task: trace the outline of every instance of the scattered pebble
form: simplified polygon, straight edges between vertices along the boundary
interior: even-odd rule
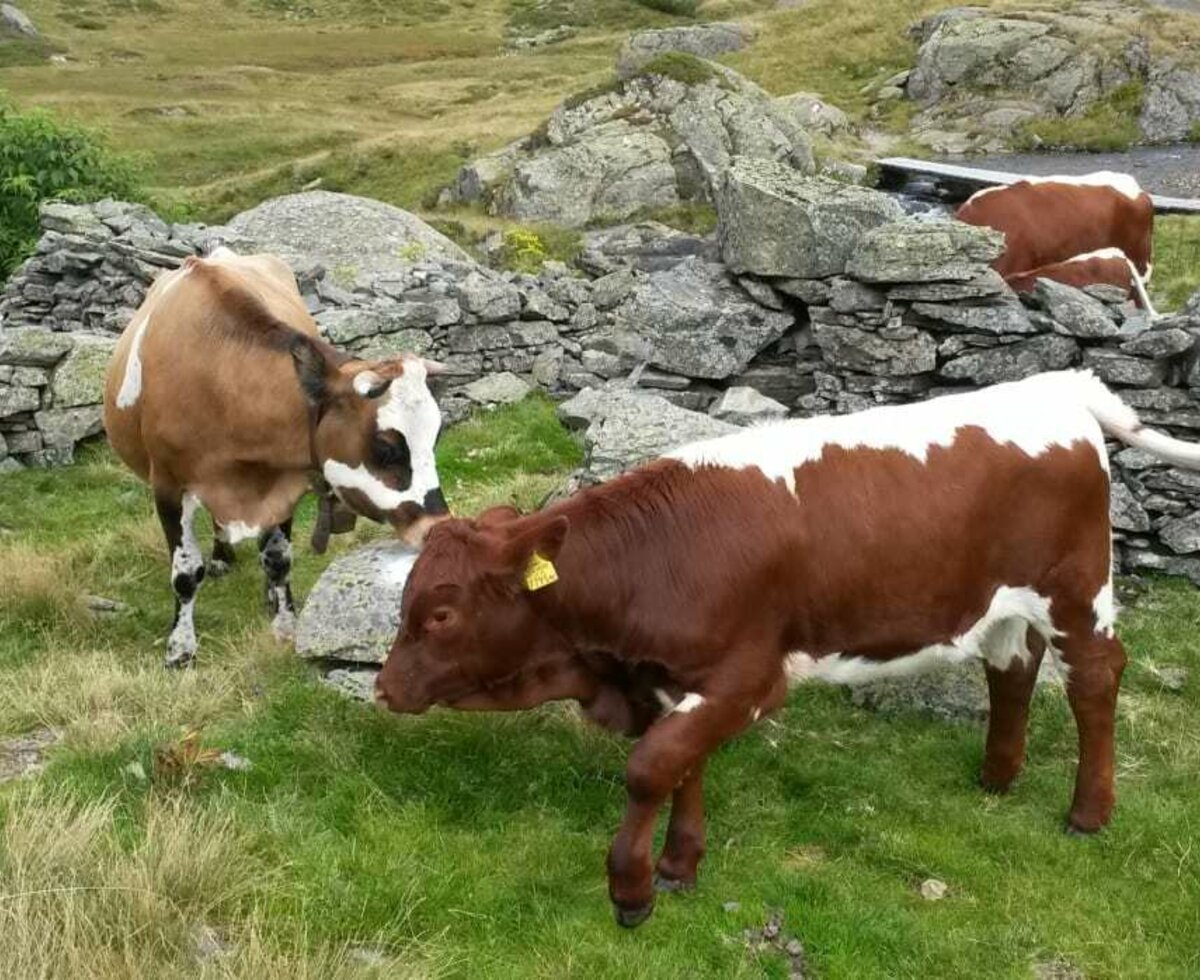
[[[63,737],[59,730],[47,727],[41,727],[14,738],[0,740],[0,783],[40,772],[44,766],[43,756],[46,749],[58,742]]]
[[[116,615],[128,610],[127,604],[116,600],[94,595],[86,595],[84,599],[87,609],[98,617]]]
[[[1057,957],[1051,960],[1036,962],[1032,968],[1033,976],[1038,980],[1086,980],[1085,972],[1065,958]]]
[[[122,771],[129,776],[138,781],[146,781],[148,777],[144,767],[140,761],[136,760],[123,767]]]
[[[920,886],[920,893],[923,898],[928,901],[939,901],[946,897],[948,887],[945,882],[939,880],[934,878],[930,878],[922,882]]]
[[[779,910],[772,910],[762,929],[745,929],[743,936],[747,946],[751,952],[758,954],[769,951],[776,951],[787,957],[789,962],[788,980],[804,980],[808,975],[804,947],[800,940],[783,932],[783,913]]]
[[[219,762],[227,769],[235,771],[248,771],[253,768],[253,764],[250,760],[231,751],[223,751],[219,757]]]
[[[1151,674],[1160,684],[1166,690],[1177,693],[1182,691],[1186,684],[1189,674],[1188,668],[1180,665],[1162,664],[1147,664],[1147,668]]]
[[[224,940],[214,928],[206,924],[202,924],[193,929],[193,942],[195,955],[198,960],[203,961],[226,957],[234,951],[231,944]]]

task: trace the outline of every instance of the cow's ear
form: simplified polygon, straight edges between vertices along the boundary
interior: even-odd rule
[[[534,555],[553,563],[560,552],[569,528],[569,520],[564,516],[558,516],[545,523],[540,523],[516,534],[506,543],[504,551],[505,565],[512,570],[525,571]]]
[[[336,367],[330,362],[325,353],[312,339],[305,335],[298,335],[291,344],[289,350],[303,391],[308,401],[314,405],[320,405],[328,401],[332,396],[332,378],[337,375]]]
[[[505,505],[498,505],[485,510],[474,520],[478,527],[492,527],[505,524],[520,517],[521,513],[516,507]]]

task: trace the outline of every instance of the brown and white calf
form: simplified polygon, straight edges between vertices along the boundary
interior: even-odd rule
[[[1028,707],[1040,661],[1048,648],[1063,668],[1079,734],[1079,762],[1068,826],[1089,833],[1107,824],[1114,802],[1114,711],[1126,654],[1115,635],[1106,433],[1184,466],[1200,466],[1200,448],[1142,428],[1135,414],[1088,372],[1061,372],[917,404],[760,427],[689,447],[527,517],[505,508],[433,527],[405,588],[400,631],[377,681],[377,699],[395,712],[420,712],[436,704],[467,710],[520,710],[553,699],[577,699],[595,721],[639,738],[627,764],[628,810],[608,857],[609,892],[621,924],[636,925],[651,913],[655,888],[692,886],[705,845],[701,783],[706,759],[719,745],[783,703],[790,681],[860,682],[978,657],[984,661],[992,705],[981,781],[989,790],[1006,791],[1023,765]],[[673,801],[664,850],[654,865],[651,850],[657,813],[668,797]]]
[[[201,506],[210,512],[216,529],[215,566],[232,560],[232,544],[256,536],[276,635],[289,639],[296,620],[290,586],[292,513],[319,471],[342,500],[359,513],[412,534],[446,513],[433,455],[442,416],[425,382],[433,363],[409,356],[367,362],[343,355],[320,339],[288,266],[274,255],[239,256],[222,247],[206,259],[188,258],[180,268],[159,276],[122,336],[107,371],[104,416],[110,442],[129,467],[150,484],[171,557],[176,612],[167,647],[167,666],[191,663],[197,649],[193,616],[195,597],[206,570],[193,523]]]
[[[1154,320],[1158,317],[1145,288],[1145,282],[1130,259],[1119,248],[1105,248],[1025,272],[1006,276],[1005,281],[1017,293],[1027,293],[1033,290],[1038,279],[1047,279],[1080,288],[1095,285],[1109,285],[1122,289],[1128,297],[1133,298]]]
[[[1129,258],[1144,281],[1151,280],[1154,204],[1132,176],[1105,171],[1079,176],[1031,177],[1008,186],[988,188],[976,193],[956,211],[956,218],[970,224],[986,226],[1005,233],[1005,251],[992,265],[1005,278],[1108,248],[1118,248]]]

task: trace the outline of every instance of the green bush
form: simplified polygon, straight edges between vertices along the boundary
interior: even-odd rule
[[[502,267],[513,271],[535,274],[539,272],[546,261],[554,260],[572,264],[582,249],[582,237],[578,231],[544,224],[536,229],[524,228],[515,228],[505,232],[499,255],[499,261]]]
[[[55,119],[50,113],[40,110],[21,112],[0,96],[0,280],[31,252],[39,233],[38,207],[45,201],[54,199],[83,202],[111,196],[129,201],[143,198],[131,162],[110,152],[99,137],[84,129]]]
[[[640,69],[640,74],[652,74],[670,78],[687,85],[697,85],[716,80],[724,87],[729,87],[726,79],[721,75],[705,60],[689,53],[681,52],[666,52],[655,57]]]

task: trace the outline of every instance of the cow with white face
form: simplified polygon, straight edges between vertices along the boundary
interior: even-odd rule
[[[212,570],[221,570],[233,559],[232,544],[255,536],[266,579],[266,597],[276,635],[285,640],[294,633],[295,611],[290,588],[292,514],[316,474],[321,474],[344,504],[370,519],[390,524],[409,541],[417,543],[430,524],[447,516],[433,455],[442,417],[426,382],[441,366],[409,354],[372,362],[351,358],[322,341],[286,264],[271,255],[238,256],[223,247],[205,259],[192,259],[157,280],[121,338],[108,369],[104,422],[112,445],[124,461],[151,486],[171,556],[176,615],[168,642],[167,666],[191,664],[197,648],[193,614],[196,593],[207,569],[192,525],[201,506],[210,512],[216,530]]]

